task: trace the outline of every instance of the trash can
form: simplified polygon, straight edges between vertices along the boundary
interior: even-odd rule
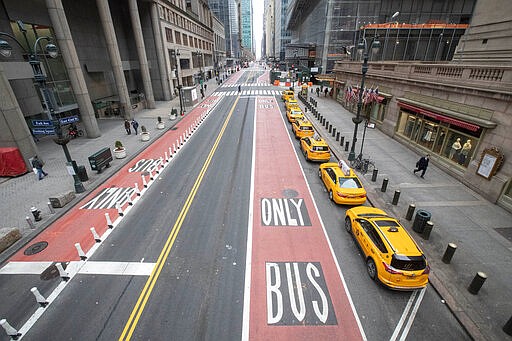
[[[88,181],[88,175],[86,171],[86,169],[84,165],[81,165],[77,167],[77,174],[81,182]]]
[[[427,211],[423,210],[419,209],[421,210],[418,210],[415,216],[412,228],[415,232],[422,233],[423,233],[426,223],[430,220],[431,216],[431,213]]]

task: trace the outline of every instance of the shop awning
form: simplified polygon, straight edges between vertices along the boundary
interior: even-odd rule
[[[480,126],[453,118],[443,115],[435,113],[431,111],[401,102],[398,102],[398,105],[403,108],[408,109],[414,112],[419,113],[431,117],[440,121],[455,125],[469,130],[475,132],[479,130]]]
[[[426,116],[467,129],[471,131],[478,131],[481,127],[490,129],[495,128],[497,124],[489,120],[468,115],[461,112],[457,112],[444,108],[439,108],[435,106],[418,102],[407,98],[397,98],[397,104],[401,107]]]

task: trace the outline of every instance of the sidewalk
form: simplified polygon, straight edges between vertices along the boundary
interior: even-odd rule
[[[33,172],[14,178],[0,178],[0,211],[2,215],[2,224],[0,228],[19,228],[22,238],[9,248],[0,254],[0,265],[31,239],[66,212],[72,206],[110,177],[159,137],[175,125],[179,124],[181,116],[171,122],[169,115],[172,108],[180,109],[179,98],[166,102],[156,102],[156,109],[145,109],[135,114],[135,118],[139,123],[139,135],[144,125],[150,134],[150,141],[142,142],[139,136],[135,135],[133,129],[131,135],[127,135],[124,126],[124,119],[107,119],[97,120],[102,135],[94,140],[83,137],[72,140],[68,143],[69,152],[73,160],[79,165],[85,165],[89,180],[82,183],[87,191],[76,195],[75,199],[62,208],[56,208],[54,214],[49,213],[48,198],[64,192],[74,192],[74,181],[72,176],[67,173],[65,156],[62,147],[53,142],[53,136],[47,136],[40,138],[36,144],[39,150],[39,156],[45,163],[44,169],[49,175],[40,181]],[[113,155],[114,144],[116,140],[121,141],[127,152],[127,157],[122,159],[114,159],[110,164],[110,168],[103,168],[100,174],[91,170],[88,160],[89,156],[104,147],[110,147]],[[24,218],[28,216],[34,222],[30,209],[33,205],[42,212],[42,220],[34,223],[36,229],[31,229]],[[205,99],[219,87],[214,78],[206,82],[207,86],[205,93]],[[165,124],[165,129],[161,130],[156,128],[158,115]],[[186,111],[190,112],[193,108],[187,106]],[[199,104],[201,100],[199,95]]]
[[[378,170],[377,182],[371,182],[372,174],[360,175],[368,194],[369,201],[375,206],[400,219],[423,250],[431,266],[430,283],[443,299],[457,318],[475,340],[512,340],[502,329],[512,315],[512,241],[499,233],[500,229],[512,230],[512,214],[483,198],[460,182],[436,167],[435,160],[431,159],[424,180],[412,172],[420,155],[376,129],[366,129],[363,153],[364,157],[373,159]],[[351,118],[355,116],[332,98],[309,93],[318,103],[317,110],[351,144],[354,126]],[[431,213],[434,226],[430,237],[427,241],[411,229],[414,218],[408,222],[405,217],[409,204],[415,204],[417,210],[422,209]],[[309,110],[307,115],[318,133],[325,138],[336,156],[347,161],[348,153],[339,143]],[[487,274],[487,280],[477,295],[470,294],[467,288],[478,271]],[[446,264],[440,261],[449,243],[456,243],[457,249],[450,264]],[[355,149],[356,157],[360,153],[364,123],[358,126],[358,138]],[[395,190],[401,190],[398,205],[392,205]],[[389,178],[387,192],[381,192],[383,178]]]

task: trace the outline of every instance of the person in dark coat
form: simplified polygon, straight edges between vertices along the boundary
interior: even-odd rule
[[[133,118],[131,124],[135,132],[135,135],[138,135],[138,131],[139,123],[134,119]]]
[[[319,97],[320,89],[321,88],[317,87],[316,90],[317,97]]]
[[[127,133],[129,136],[131,133],[130,122],[126,119],[125,118],[124,126]]]
[[[32,159],[32,166],[36,169],[39,181],[40,180],[42,180],[44,176],[46,176],[49,174],[43,171],[43,163],[39,159],[37,155]]]
[[[329,91],[327,87],[324,89],[325,98],[327,96],[328,92]]]
[[[421,178],[424,178],[424,175],[427,169],[429,162],[429,154],[426,154],[428,155],[422,157],[418,160],[416,164],[416,168],[413,172],[415,173],[421,170],[422,171],[421,176]]]

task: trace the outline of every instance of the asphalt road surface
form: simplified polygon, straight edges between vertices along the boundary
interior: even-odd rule
[[[70,260],[66,263],[70,272],[75,263],[81,268],[63,283],[54,272],[46,278],[32,272],[0,273],[1,315],[18,328],[23,325],[23,340],[189,340],[294,339],[355,339],[382,340],[465,340],[469,338],[432,287],[412,292],[394,292],[369,280],[360,250],[342,225],[346,208],[331,202],[317,174],[318,164],[306,162],[284,116],[284,106],[275,91],[282,89],[260,83],[263,69],[249,68],[231,85],[226,83],[213,96],[217,99],[209,114],[140,198],[108,234],[86,261]],[[266,223],[264,209],[267,202],[258,193],[271,193],[274,187],[277,191],[267,203],[289,205],[286,218],[290,226],[262,229],[256,225]],[[29,289],[36,285],[47,297],[54,292],[50,306],[37,310]],[[307,216],[297,216],[300,198],[307,207]],[[180,133],[188,128],[182,120],[175,130]],[[1,340],[9,340],[0,330]],[[285,183],[288,177],[296,186]],[[238,84],[242,84],[242,93],[237,91]],[[264,135],[256,128],[265,127]],[[303,312],[304,320],[296,320]],[[266,168],[275,174],[265,174]]]

